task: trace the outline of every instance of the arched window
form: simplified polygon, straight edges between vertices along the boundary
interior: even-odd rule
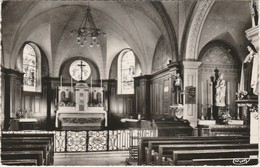
[[[34,44],[27,44],[24,46],[23,53],[23,70],[24,74],[23,83],[23,87],[24,91],[28,91],[39,92],[41,91],[41,71],[38,69],[42,69],[40,67],[40,53],[38,47]]]
[[[133,51],[129,49],[126,49],[121,52],[118,59],[118,94],[134,94],[134,81],[133,77],[135,76],[135,57]]]

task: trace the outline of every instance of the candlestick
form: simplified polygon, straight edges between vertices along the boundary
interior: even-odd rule
[[[203,105],[202,104],[201,113],[201,120],[205,120],[204,115],[203,109]]]

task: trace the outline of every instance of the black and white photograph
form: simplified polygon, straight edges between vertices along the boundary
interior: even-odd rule
[[[6,166],[259,166],[259,117],[258,113],[259,93],[259,0],[1,0],[0,37],[0,113],[1,165]]]

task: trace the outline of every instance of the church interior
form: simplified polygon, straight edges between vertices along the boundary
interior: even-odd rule
[[[132,1],[128,0],[110,1],[81,0],[75,1],[55,0],[5,1],[1,2],[1,75],[0,79],[1,141],[1,165],[43,165],[50,166],[81,165],[85,166],[94,165],[102,166],[127,165],[184,165],[188,166],[209,165],[258,165],[259,120],[258,116],[259,52],[258,0],[217,1],[213,0]]]

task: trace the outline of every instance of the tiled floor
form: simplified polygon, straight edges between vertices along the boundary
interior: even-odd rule
[[[129,156],[129,152],[127,151],[112,151],[110,152],[95,152],[75,153],[55,153],[54,156],[54,165],[57,166],[123,166],[125,165],[125,161]]]

